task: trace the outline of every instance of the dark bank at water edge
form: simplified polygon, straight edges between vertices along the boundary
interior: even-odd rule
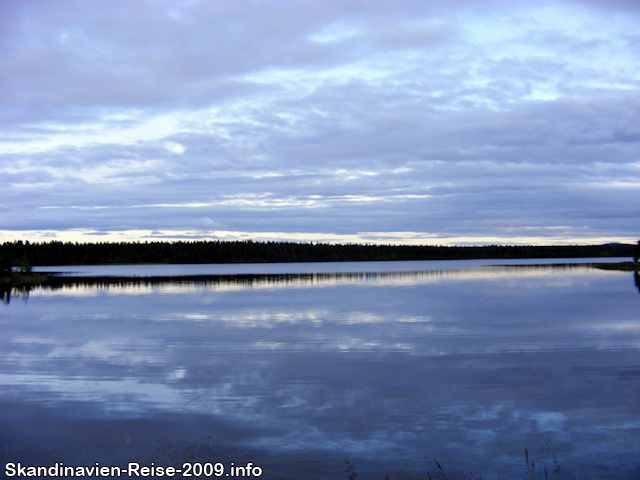
[[[77,243],[54,241],[39,243],[20,241],[6,242],[0,246],[0,267],[5,271],[10,267],[35,265],[42,266],[65,265],[138,264],[264,263],[386,261],[415,260],[513,259],[544,258],[637,257],[637,246],[628,244],[531,246],[449,246],[427,245],[416,246],[396,245],[372,245],[352,244],[336,245],[319,243],[232,241],[123,242],[119,243]]]

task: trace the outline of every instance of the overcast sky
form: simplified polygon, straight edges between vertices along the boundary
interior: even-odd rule
[[[102,241],[169,239],[234,239],[437,244],[635,242],[640,234],[640,3],[635,0],[498,1],[484,0],[317,0],[140,1],[96,0],[1,0],[0,9],[0,239]]]

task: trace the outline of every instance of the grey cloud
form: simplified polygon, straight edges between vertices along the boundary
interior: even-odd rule
[[[626,237],[637,235],[629,226],[637,216],[632,185],[638,182],[637,156],[639,116],[636,35],[630,26],[637,22],[632,5],[620,2],[605,6],[586,1],[549,2],[538,6],[550,9],[561,6],[579,13],[573,29],[557,27],[558,18],[531,18],[530,5],[505,2],[315,2],[256,3],[249,2],[113,3],[69,2],[4,2],[0,8],[0,123],[0,153],[3,189],[0,193],[4,230],[32,230],[86,228],[102,231],[122,229],[216,229],[324,233],[370,231],[407,231],[484,236],[514,228],[566,225]],[[175,123],[171,128],[154,121],[161,115]]]

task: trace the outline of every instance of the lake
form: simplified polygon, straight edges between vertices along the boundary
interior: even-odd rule
[[[0,308],[0,460],[28,465],[128,465],[180,466],[185,462],[220,464],[228,474],[232,465],[256,464],[265,479],[345,479],[424,478],[445,472],[448,478],[526,478],[528,468],[542,478],[560,467],[560,479],[640,478],[640,290],[637,273],[597,270],[587,265],[604,259],[535,260],[525,261],[446,261],[236,265],[49,267],[35,270],[60,272],[60,284],[13,293]]]

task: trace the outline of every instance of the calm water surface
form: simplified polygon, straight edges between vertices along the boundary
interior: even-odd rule
[[[451,477],[472,470],[487,478],[525,478],[524,448],[551,473],[554,453],[564,478],[640,478],[640,288],[633,273],[597,271],[586,265],[508,265],[504,262],[471,261],[215,266],[75,267],[76,275],[104,275],[97,279],[66,279],[63,284],[14,293],[0,309],[0,461],[47,465],[62,461],[67,465],[122,464],[131,461],[177,466],[188,460],[244,464],[250,460],[263,468],[263,478],[348,478],[343,459],[350,459],[359,478],[425,478],[426,472],[438,473],[435,458]],[[166,275],[192,275],[168,281]]]

